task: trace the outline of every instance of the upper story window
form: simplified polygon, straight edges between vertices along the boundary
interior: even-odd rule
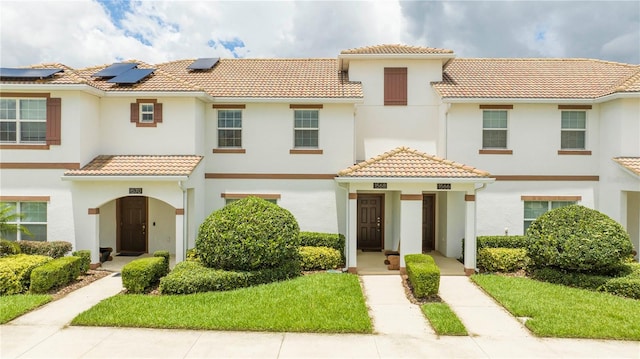
[[[0,202],[0,208],[6,208],[7,205],[11,210],[9,214],[10,219],[6,224],[14,225],[25,228],[31,235],[26,234],[19,230],[15,232],[3,233],[4,238],[14,241],[21,240],[47,241],[47,202]]]
[[[566,150],[584,150],[586,145],[586,111],[561,111],[561,149]]]
[[[294,147],[299,148],[318,148],[319,144],[319,110],[294,110]]]
[[[407,105],[407,68],[384,68],[384,105]]]
[[[47,98],[0,98],[0,142],[4,143],[27,144],[43,144],[47,142]]]
[[[137,99],[135,103],[131,103],[130,122],[135,123],[137,127],[156,127],[157,124],[163,122],[163,112],[162,103],[158,103],[156,99]]]
[[[222,110],[218,110],[218,148],[238,148],[242,147],[242,110]]]
[[[483,126],[482,145],[484,149],[507,149],[507,144],[508,133],[507,124],[507,110],[483,110]]]

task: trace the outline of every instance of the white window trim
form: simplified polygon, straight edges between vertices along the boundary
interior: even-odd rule
[[[147,102],[143,102],[139,104],[139,115],[138,119],[140,123],[154,123],[155,121],[155,104],[153,103]],[[144,119],[144,115],[150,115],[148,114],[152,115],[150,120],[146,120]],[[144,107],[148,106],[152,109],[150,111],[146,111],[145,112]]]
[[[45,203],[47,210],[47,221],[43,222],[29,222],[23,221],[21,217],[17,217],[17,221],[10,222],[6,222],[9,224],[13,224],[18,226],[27,225],[45,225],[47,229],[47,239],[44,241],[48,241],[48,215],[49,211],[48,206],[48,202],[36,201],[7,201],[1,203],[15,203],[15,210],[17,214],[22,214],[22,204],[27,203]],[[29,236],[25,235],[26,239],[21,237],[25,234],[22,231],[18,230],[16,234],[16,241],[31,240]]]
[[[509,140],[510,134],[510,115],[509,110],[499,109],[483,109],[482,112],[482,140],[481,138],[482,144],[482,149],[488,149],[505,150],[510,148],[510,138]],[[506,113],[506,118],[507,122],[505,128],[484,128],[484,114],[486,111],[497,112],[502,111]],[[506,131],[506,140],[505,147],[484,147],[484,130],[491,131]]]
[[[16,119],[0,119],[0,122],[12,122],[16,123],[16,141],[0,141],[0,143],[7,144],[46,144],[47,131],[46,127],[47,117],[47,98],[41,97],[2,97],[3,100],[16,100]],[[44,101],[45,106],[44,108],[45,114],[43,119],[20,119],[20,104],[21,100],[37,100]],[[45,123],[45,135],[43,141],[21,141],[21,124],[26,122],[35,123]]]
[[[227,149],[228,148],[243,148],[243,130],[242,126],[244,121],[243,120],[244,114],[242,109],[218,109],[216,115],[216,124],[217,128],[216,133],[217,148]],[[234,112],[236,111],[240,113],[240,119],[241,127],[219,127],[219,115],[221,111],[230,112]],[[222,146],[220,143],[220,130],[240,130],[240,142],[241,142],[240,146]]]
[[[587,134],[588,129],[589,115],[587,110],[561,110],[560,113],[560,149],[569,151],[574,150],[585,150],[589,148],[588,143],[588,138]],[[562,127],[562,112],[585,112],[585,125],[583,129],[568,128],[566,129]],[[584,132],[584,148],[580,148],[568,147],[566,148],[562,147],[562,131],[575,132]]]
[[[316,109],[295,109],[293,113],[293,149],[317,149],[321,148],[320,145],[320,110]],[[310,127],[295,127],[295,123],[296,117],[295,115],[296,111],[314,111],[318,113],[318,118],[317,122],[318,126],[314,128]],[[314,130],[317,132],[317,136],[318,142],[316,146],[297,146],[295,142],[295,136],[297,130]]]

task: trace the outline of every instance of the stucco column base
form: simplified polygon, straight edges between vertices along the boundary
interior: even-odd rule
[[[101,267],[101,263],[97,262],[99,263],[90,263],[90,269],[93,270],[97,269],[97,268]]]
[[[357,268],[355,267],[348,267],[348,273],[355,274],[357,274]]]
[[[406,273],[406,267],[400,267],[400,269],[399,270],[401,275],[405,275]]]
[[[467,276],[471,276],[471,275],[475,274],[475,269],[471,268],[464,268],[465,275]]]

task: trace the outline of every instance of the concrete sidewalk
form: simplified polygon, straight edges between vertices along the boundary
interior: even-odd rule
[[[513,318],[497,305],[465,277],[441,277],[441,295],[461,318],[472,335],[463,337],[438,337],[421,314],[419,307],[407,301],[400,276],[361,276],[376,334],[370,335],[236,332],[94,327],[71,327],[66,324],[76,315],[102,299],[118,293],[122,289],[120,277],[109,276],[0,327],[0,357],[5,358],[558,358],[640,358],[640,343],[634,342],[535,338]]]

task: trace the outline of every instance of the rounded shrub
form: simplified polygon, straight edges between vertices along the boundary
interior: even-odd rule
[[[631,254],[632,246],[629,236],[621,225],[601,212],[578,205],[572,205],[554,209],[545,213],[533,222],[527,230],[527,252],[535,267],[541,267],[550,266],[572,271],[604,272],[619,265],[623,260]]]
[[[339,267],[342,262],[341,253],[337,249],[322,246],[318,247],[312,246],[301,246],[299,249],[301,265],[302,270],[310,271],[311,270],[320,270],[335,269]]]
[[[196,247],[198,255],[205,266],[218,269],[251,271],[260,269],[281,267],[290,262],[298,262],[299,228],[297,221],[289,211],[265,200],[255,197],[248,197],[229,204],[221,209],[214,212],[201,224],[196,243]]]

